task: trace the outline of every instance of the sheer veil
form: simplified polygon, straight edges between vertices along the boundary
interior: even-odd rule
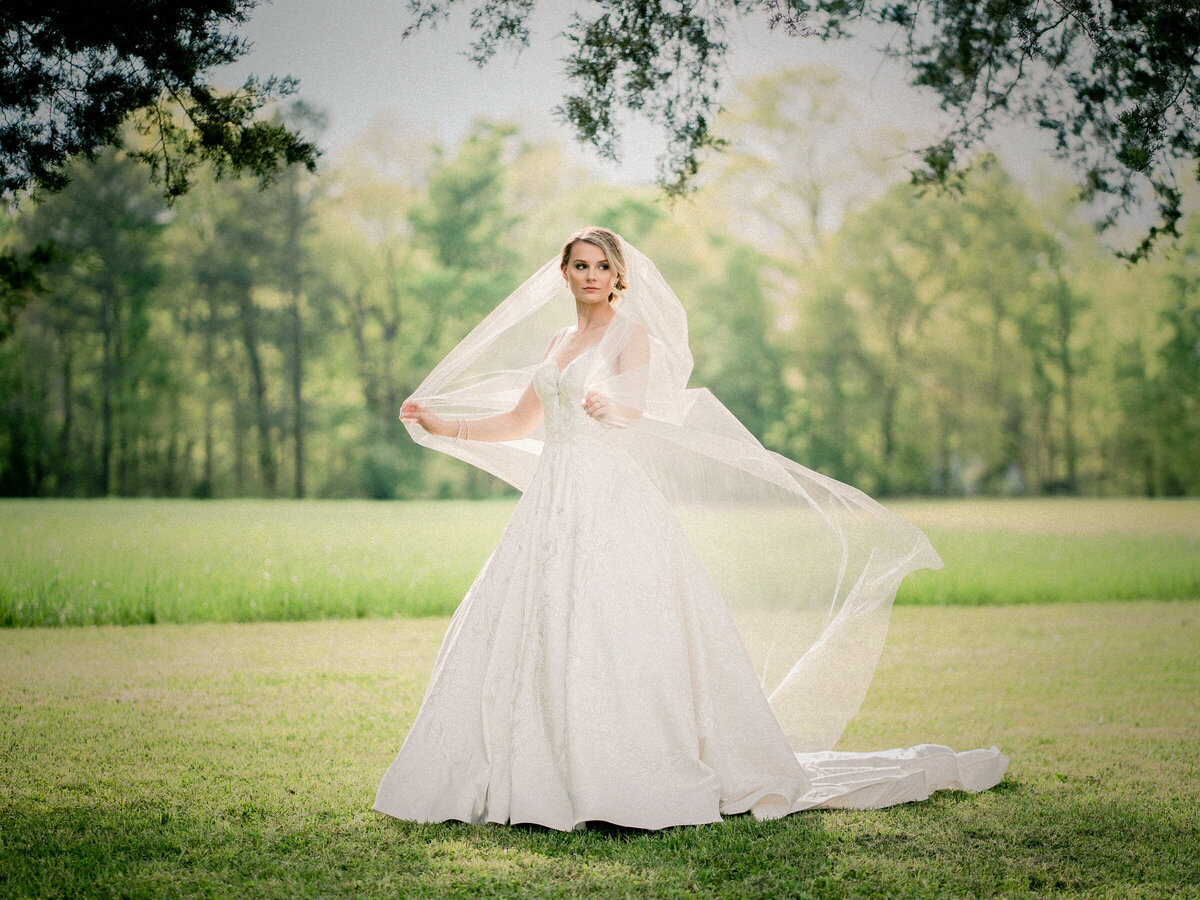
[[[669,501],[730,607],[774,712],[796,752],[831,750],[864,698],[881,651],[896,590],[904,576],[919,568],[941,568],[941,561],[922,533],[859,491],[765,449],[708,390],[687,388],[692,366],[684,308],[651,261],[623,240],[628,285],[597,354],[591,354],[589,383],[627,411],[616,435],[621,446],[642,466]],[[546,263],[508,297],[438,364],[413,395],[444,416],[480,417],[511,409],[527,386],[552,337],[575,320],[574,304],[562,281],[557,257]],[[407,425],[415,441],[464,460],[524,490],[543,446],[541,428],[527,439],[501,443],[452,441]]]

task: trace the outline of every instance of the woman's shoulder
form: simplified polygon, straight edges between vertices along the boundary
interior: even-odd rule
[[[605,338],[611,338],[610,344],[615,351],[614,355],[623,356],[631,352],[637,356],[641,356],[649,352],[649,340],[646,328],[638,321],[617,311],[608,327],[609,331]]]
[[[609,324],[608,329],[616,334],[633,336],[638,335],[644,337],[647,333],[645,328],[640,322],[624,313],[620,309],[615,309],[613,317]]]

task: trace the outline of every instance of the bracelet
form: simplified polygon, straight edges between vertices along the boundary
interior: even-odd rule
[[[463,428],[463,419],[460,417],[456,419],[457,426],[455,434],[451,441],[456,443],[461,439]]]
[[[468,441],[470,440],[469,427],[469,421],[465,420],[464,419],[465,433],[464,439]]]

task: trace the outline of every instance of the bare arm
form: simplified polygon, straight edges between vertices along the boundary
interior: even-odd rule
[[[401,421],[417,423],[429,433],[456,439],[496,442],[515,440],[526,437],[541,423],[543,411],[531,382],[513,409],[507,412],[480,418],[444,418],[431,411],[426,404],[411,399],[404,402],[400,415]]]
[[[429,433],[456,439],[495,442],[515,440],[526,437],[542,422],[543,410],[531,381],[515,406],[507,412],[475,419],[444,418],[431,411],[426,404],[410,399],[404,402],[400,415],[401,421],[417,423]],[[556,334],[543,358],[544,362],[558,338]]]

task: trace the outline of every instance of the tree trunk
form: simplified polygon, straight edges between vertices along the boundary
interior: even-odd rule
[[[237,391],[237,386],[233,385],[232,408],[233,430],[234,468],[235,496],[243,496],[246,492],[245,435],[247,427],[244,405]]]
[[[382,341],[382,369],[381,378],[383,386],[384,401],[386,408],[383,412],[388,415],[398,415],[401,401],[398,396],[395,372],[395,346],[401,323],[400,316],[396,316],[382,323],[381,335]]]
[[[294,174],[287,180],[288,198],[287,233],[285,247],[285,267],[286,289],[290,297],[289,319],[290,329],[290,389],[292,405],[292,431],[294,450],[294,492],[296,499],[306,496],[305,469],[305,403],[303,394],[304,366],[303,298],[299,261],[301,257],[300,239],[302,222],[302,206]]]
[[[111,297],[106,293],[102,301],[101,310],[102,348],[101,375],[101,433],[100,462],[97,483],[98,494],[106,497],[110,491],[110,476],[112,457],[113,431],[113,408],[112,397],[114,337],[114,314]]]
[[[215,361],[215,351],[217,312],[214,298],[209,297],[209,315],[205,325],[204,348],[205,387],[203,401],[203,454],[201,494],[206,497],[213,497],[216,492],[213,455],[215,448],[215,386],[216,382]]]
[[[363,291],[359,288],[348,301],[352,337],[354,342],[364,402],[368,413],[376,417],[380,415],[382,406],[379,382],[373,365],[366,335],[367,310],[364,302]]]
[[[292,426],[294,445],[294,493],[296,498],[306,497],[305,470],[305,415],[303,389],[303,376],[304,348],[301,297],[298,291],[292,294],[292,302],[290,311],[292,348],[291,359],[291,385],[293,422]]]
[[[265,375],[259,351],[258,310],[248,289],[241,289],[238,298],[243,344],[249,365],[251,378],[251,391],[257,435],[258,467],[264,491],[268,497],[276,494],[277,475],[271,433],[271,424],[267,401],[267,389]]]
[[[1075,375],[1074,360],[1070,346],[1070,341],[1074,328],[1074,316],[1069,301],[1064,304],[1060,318],[1060,363],[1062,374],[1062,380],[1064,443],[1064,453],[1066,469],[1066,482],[1068,491],[1073,494],[1078,493],[1078,450],[1074,426],[1074,379]],[[1070,289],[1064,286],[1064,290]]]
[[[74,351],[70,342],[64,335],[60,335],[59,343],[61,358],[61,400],[62,420],[58,438],[58,457],[55,467],[58,474],[57,494],[61,495],[73,493],[76,468],[71,444],[74,427],[74,364]]]

